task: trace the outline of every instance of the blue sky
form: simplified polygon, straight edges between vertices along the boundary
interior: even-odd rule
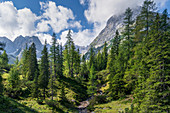
[[[113,0],[0,0],[0,36],[5,36],[12,40],[14,40],[17,36],[21,35],[26,36],[31,36],[33,35],[38,36],[42,43],[44,43],[44,40],[47,39],[47,42],[50,43],[51,37],[52,32],[58,33],[57,34],[58,41],[64,44],[66,40],[66,36],[68,29],[72,29],[72,35],[73,39],[77,45],[85,46],[91,43],[105,26],[108,19],[113,15],[119,14],[124,12],[127,7],[131,7],[132,8],[138,5],[142,5],[143,0],[127,0]],[[168,12],[170,12],[170,0],[155,0],[158,6],[158,10],[163,11],[163,9],[168,8]]]

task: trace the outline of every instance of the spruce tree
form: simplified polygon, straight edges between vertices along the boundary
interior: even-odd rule
[[[76,77],[79,73],[80,75],[80,64],[81,60],[80,57],[81,57],[79,51],[79,47],[75,53],[75,66],[74,66]]]
[[[76,53],[74,43],[72,41],[71,45],[70,56],[70,72],[72,78],[74,75],[74,68],[76,57]]]
[[[91,69],[92,63],[95,69],[94,63],[95,65],[95,53],[93,49],[93,47],[90,48],[90,52],[89,65],[89,70]]]
[[[2,82],[3,78],[2,80],[2,75],[0,71],[0,95],[2,95],[3,91],[3,86]]]
[[[51,98],[53,101],[54,91],[54,82],[56,81],[57,75],[56,65],[57,63],[57,55],[56,57],[57,51],[56,53],[57,49],[57,45],[55,32],[54,34],[53,32],[52,41],[52,45],[50,49],[51,55],[50,53],[51,62],[52,66],[51,64],[52,68],[51,71],[52,69],[51,80],[50,78],[51,83],[50,86],[51,90],[51,94],[52,98]]]
[[[8,56],[5,50],[4,50],[1,56],[1,60],[0,65],[1,63],[1,68],[6,69],[8,68],[8,60],[9,62]]]
[[[83,79],[88,80],[88,72],[86,60],[84,54],[81,61],[81,71],[80,72],[82,80]]]
[[[28,68],[27,72],[28,71],[27,75],[27,79],[28,81],[32,81],[33,82],[31,91],[32,95],[33,98],[37,98],[38,96],[39,91],[38,90],[38,81],[39,71],[37,59],[36,52],[36,48],[34,43],[32,43],[28,50],[28,54],[27,67],[28,65],[27,70]]]
[[[103,54],[105,53],[101,54],[101,52],[99,50],[98,53],[96,56],[97,57],[96,60],[96,65],[97,63],[96,67],[97,69],[95,70],[100,71],[105,68],[103,68],[104,66],[104,60],[102,56],[103,55],[104,56]]]
[[[133,45],[132,41],[133,37],[132,38],[133,32],[133,26],[134,20],[132,19],[133,13],[131,9],[129,8],[127,8],[125,12],[124,25],[125,27],[123,32],[122,33],[124,36],[126,40],[127,46],[127,52],[126,50],[127,54],[127,57],[128,55],[127,62],[130,58],[131,50],[133,46],[131,45]]]
[[[148,42],[148,38],[149,30],[152,24],[153,24],[153,20],[155,16],[153,15],[155,15],[154,12],[157,8],[156,7],[156,3],[155,5],[154,1],[150,0],[145,0],[143,3],[141,11],[138,17],[137,16],[138,20],[138,24],[139,22],[140,24],[139,23],[140,29],[137,30],[140,31],[140,35],[142,35],[143,39],[143,40],[146,44]]]
[[[23,76],[23,77],[25,80],[28,72],[28,63],[29,65],[28,59],[29,61],[28,56],[28,48],[26,43],[26,46],[22,54],[21,63],[22,67],[21,68],[21,72]]]
[[[146,59],[150,68],[149,72],[149,76],[147,80],[146,81],[145,95],[143,100],[141,104],[140,105],[140,112],[160,112],[164,113],[169,112],[169,102],[170,98],[168,97],[170,93],[168,92],[170,84],[168,82],[170,78],[169,68],[168,61],[169,63],[169,58],[168,54],[170,54],[169,50],[170,45],[168,42],[168,38],[161,30],[160,17],[158,13],[156,17],[156,18],[149,34],[150,39],[149,42],[150,43],[149,48],[150,46],[149,54]]]
[[[36,48],[34,43],[33,42],[29,48],[28,53],[28,70],[27,79],[31,81],[35,80],[33,79],[36,78],[38,76],[39,72],[37,60],[36,53]]]
[[[3,91],[3,87],[2,80],[3,80],[1,75],[2,75],[1,71],[2,73],[1,61],[0,63],[0,95],[2,95]],[[0,42],[0,50],[4,50],[5,44]],[[0,51],[0,60],[2,60],[1,53]]]
[[[43,94],[45,100],[45,98],[46,90],[49,82],[49,78],[50,74],[49,70],[49,66],[48,51],[46,46],[46,42],[45,40],[45,44],[41,54],[42,54],[40,64],[40,75],[38,79],[38,83],[40,88],[43,89]]]
[[[107,64],[108,52],[107,54],[108,49],[107,48],[107,44],[105,40],[103,51],[102,54],[103,62],[102,67],[103,65],[102,69],[106,69]]]
[[[13,68],[12,67],[9,73],[9,79],[8,77],[9,86],[13,89],[18,87],[20,79],[19,75],[19,71],[15,65]]]
[[[93,64],[92,65],[90,69],[89,81],[88,85],[89,84],[87,91],[89,95],[93,96],[96,92],[97,91],[96,86],[96,76],[94,72],[95,72],[95,70]]]

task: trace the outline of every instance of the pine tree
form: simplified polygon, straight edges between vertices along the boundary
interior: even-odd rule
[[[57,49],[57,45],[55,32],[54,34],[53,32],[52,41],[52,45],[50,49],[51,54],[50,55],[52,65],[52,69],[51,80],[50,79],[51,83],[50,85],[51,89],[51,93],[52,97],[51,99],[53,100],[54,92],[54,83],[57,77],[56,73],[57,74],[56,66],[57,62],[57,55],[56,57],[57,51],[56,53]]]
[[[111,99],[115,99],[118,98],[118,93],[115,93],[115,90],[116,92],[118,88],[117,88],[119,84],[116,83],[119,82],[115,80],[117,80],[117,77],[115,77],[116,73],[116,62],[118,61],[116,61],[119,54],[120,38],[118,30],[116,31],[116,35],[113,40],[112,47],[110,53],[109,59],[108,62],[108,66],[107,66],[109,70],[110,74],[109,79],[109,97],[110,95]],[[114,85],[117,84],[117,86]]]
[[[80,62],[80,58],[75,59],[77,58],[75,57],[79,57],[78,55],[79,53],[75,50],[75,46],[72,38],[71,37],[71,30],[69,30],[69,31],[66,38],[67,38],[67,41],[65,45],[65,50],[63,51],[64,61],[63,66],[64,64],[64,74],[67,76],[73,77],[76,72],[77,74],[77,68],[78,70],[80,69],[75,66],[80,64],[77,63]]]
[[[0,95],[2,95],[3,91],[3,86],[2,82],[3,78],[2,80],[2,75],[0,71]]]
[[[143,36],[146,38],[142,39],[147,42],[148,39],[147,38],[149,31],[150,28],[153,23],[152,20],[153,20],[155,16],[154,17],[154,12],[157,8],[156,7],[156,3],[155,5],[154,1],[150,0],[145,0],[142,6],[142,9],[140,15],[138,16],[140,23],[141,27],[142,26],[140,30],[140,31],[142,35]]]
[[[107,43],[105,41],[103,50],[102,54],[103,62],[102,67],[103,65],[102,69],[106,69],[107,63],[108,54],[107,51],[108,51],[107,47]]]
[[[23,76],[23,77],[25,80],[28,72],[28,63],[29,65],[28,59],[29,61],[28,56],[28,48],[26,43],[26,46],[22,54],[21,63],[22,67],[21,68],[21,72]]]
[[[75,53],[75,66],[74,66],[76,77],[79,73],[80,75],[80,65],[81,59],[80,58],[79,47]]]
[[[65,50],[63,51],[64,59],[64,64],[63,62],[64,66],[64,73],[65,75],[73,77],[74,71],[73,66],[75,62],[74,63],[75,59],[75,47],[73,41],[73,39],[71,37],[71,31],[70,29],[66,37],[67,39],[67,41],[65,45]]]
[[[164,113],[169,112],[169,107],[168,109],[170,97],[168,97],[170,93],[168,92],[170,83],[169,85],[168,81],[170,78],[170,74],[168,70],[169,68],[169,64],[168,66],[169,59],[168,54],[170,54],[169,50],[170,45],[168,42],[168,37],[163,34],[165,33],[161,31],[160,17],[158,13],[156,17],[156,18],[149,34],[150,39],[149,37],[150,48],[148,57],[146,58],[149,66],[150,68],[149,76],[150,75],[146,81],[145,95],[143,100],[141,104],[140,105],[140,112],[160,112]]]
[[[36,78],[38,76],[39,72],[37,60],[36,53],[36,48],[34,43],[31,43],[33,44],[29,47],[28,54],[28,72],[27,79],[31,81],[35,80],[33,79]]]
[[[119,32],[120,31],[116,30],[116,34],[113,41],[113,45],[114,55],[118,56],[117,55],[119,54],[119,50],[120,38]]]
[[[0,63],[0,94],[1,96],[3,92],[3,88],[2,79],[3,81],[1,74],[2,76],[1,71],[2,71],[1,62]],[[0,50],[4,50],[5,44],[0,42]],[[0,61],[2,59],[1,55],[1,51],[0,54]]]
[[[81,63],[81,68],[80,75],[81,73],[81,78],[88,80],[88,73],[86,60],[84,55],[83,55]]]
[[[133,32],[133,26],[134,20],[132,18],[133,13],[131,9],[129,8],[127,8],[125,12],[124,25],[125,27],[123,32],[122,33],[124,36],[126,40],[127,46],[127,51],[125,52],[129,53],[126,55],[128,56],[127,61],[130,59],[131,50],[129,49],[132,49],[133,45],[132,47],[133,43],[132,42],[133,36],[132,38]]]
[[[87,91],[89,95],[93,96],[96,92],[97,91],[96,86],[96,76],[94,72],[95,72],[93,64],[92,65],[90,69],[89,81],[89,85]]]
[[[25,68],[29,69],[26,71],[28,71],[27,75],[27,79],[28,81],[32,81],[33,82],[31,91],[32,95],[33,98],[37,98],[38,96],[39,91],[38,90],[38,80],[39,72],[37,59],[36,52],[36,48],[34,43],[32,43],[28,50],[28,55],[27,66],[29,66]]]
[[[103,54],[105,53],[101,54],[100,50],[99,52],[98,50],[98,54],[96,55],[97,59],[96,57],[96,62],[97,66],[96,64],[97,70],[98,71],[100,71],[105,68],[103,68],[104,66],[104,62],[103,64],[104,61],[102,55],[104,56]]]
[[[59,68],[58,71],[59,69],[59,74],[58,72],[59,76],[63,76],[63,51],[62,44],[60,44],[59,47],[59,52],[60,50],[59,55]]]
[[[90,48],[90,53],[89,64],[89,68],[90,70],[93,63],[94,67],[95,69],[95,64],[94,66],[95,62],[95,53],[93,49],[93,47]]]
[[[38,83],[40,88],[43,89],[44,99],[45,99],[46,90],[49,82],[49,74],[50,76],[49,69],[49,64],[48,55],[48,51],[46,46],[46,42],[45,40],[45,44],[41,54],[42,54],[40,64],[40,75],[38,79]]]
[[[19,75],[19,71],[15,65],[13,68],[12,67],[9,73],[9,75],[10,75],[8,79],[10,87],[13,89],[18,87],[20,79]]]
[[[1,63],[1,68],[6,69],[8,68],[8,60],[9,62],[8,56],[5,50],[4,50],[1,56],[1,60],[0,65]]]
[[[70,56],[70,67],[71,65],[70,70],[71,72],[70,73],[72,78],[74,75],[74,68],[76,57],[76,53],[74,43],[72,41],[71,45]]]

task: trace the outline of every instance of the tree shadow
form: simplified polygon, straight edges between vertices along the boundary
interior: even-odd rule
[[[79,82],[74,79],[75,78],[71,78],[63,76],[61,77],[60,77],[59,81],[63,83],[65,86],[73,91],[77,94],[76,97],[77,100],[82,101],[86,99],[87,99],[88,95],[87,94],[87,87],[86,87]]]
[[[39,112],[35,110],[24,105],[19,103],[13,99],[9,98],[10,97],[0,96],[0,109],[1,113],[28,113],[26,112],[31,113],[37,113]]]

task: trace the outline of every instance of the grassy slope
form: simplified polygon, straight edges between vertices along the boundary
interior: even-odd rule
[[[119,111],[123,111],[126,109],[124,108],[129,108],[130,110],[131,103],[131,99],[128,98],[123,100],[119,101],[121,100],[114,101],[108,102],[110,103],[95,105],[95,108],[94,112],[97,113],[118,113]]]
[[[14,111],[15,112],[16,110],[16,113],[23,113],[27,112],[29,113],[33,112],[34,113],[38,112],[47,113],[52,113],[52,108],[45,104],[45,102],[44,100],[42,105],[40,105],[38,104],[35,99],[34,99],[30,97],[27,98],[21,97],[21,100],[18,100],[7,97],[2,97],[1,95],[0,100],[0,113],[9,113]],[[68,78],[64,78],[64,84],[68,87],[65,89],[66,93],[66,97],[70,99],[68,100],[74,100],[73,95],[79,94],[79,95],[83,93],[84,95],[81,96],[85,96],[86,94],[83,90],[84,87],[82,86],[74,80],[72,80]],[[61,102],[60,104],[59,102],[56,111],[60,113],[67,112],[72,113],[70,112],[75,112],[77,111],[74,107],[73,103],[68,102],[64,104]],[[8,81],[9,73],[5,73],[2,75],[4,87],[7,87],[8,83]],[[56,98],[58,101],[58,98],[54,97],[54,101]],[[69,105],[69,107],[71,106],[73,108],[68,108]],[[77,87],[72,87],[72,86],[76,86]],[[22,80],[22,76],[20,76],[21,78]],[[45,99],[48,100],[48,99],[49,98]],[[82,90],[79,90],[80,89]],[[6,110],[7,109],[9,110]]]
[[[39,113],[37,111],[22,104],[21,104],[15,100],[7,97],[1,96],[0,97],[0,112],[3,113]]]

